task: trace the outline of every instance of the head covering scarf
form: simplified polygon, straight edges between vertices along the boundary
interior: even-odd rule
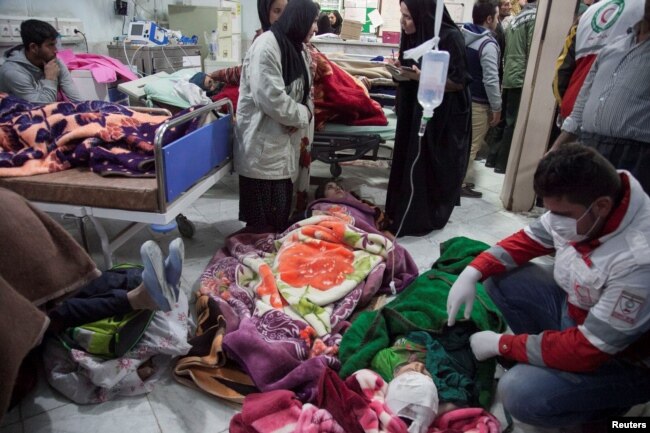
[[[342,27],[343,19],[340,14],[337,10],[334,10],[329,13],[331,13],[336,17],[336,21],[332,26],[333,29],[335,34],[340,34]]]
[[[404,66],[410,66],[413,61],[403,59],[403,53],[409,49],[413,48],[434,37],[435,27],[435,12],[437,4],[437,0],[398,0],[405,3],[415,24],[416,32],[408,36],[402,29],[400,42],[399,59]],[[444,7],[440,36],[442,38],[444,33],[452,29],[457,32],[459,30],[450,15],[446,7]]]
[[[318,7],[312,0],[291,0],[280,17],[270,28],[274,35],[279,45],[281,52],[281,56],[282,74],[285,86],[289,86],[292,82],[302,75],[304,82],[304,91],[302,103],[305,104],[309,90],[309,81],[307,69],[302,57],[303,43],[311,29],[312,25],[318,14]]]
[[[328,14],[324,13],[322,13],[319,18],[317,23],[318,29],[317,33],[318,35],[330,33],[334,33],[334,29],[331,25]]]
[[[208,75],[202,72],[198,72],[192,76],[189,80],[189,82],[194,84],[200,88],[205,91],[207,91],[210,89],[205,86],[205,79]]]
[[[271,26],[269,19],[271,8],[273,4],[274,0],[258,0],[257,5],[258,14],[261,25],[263,31],[267,31]]]

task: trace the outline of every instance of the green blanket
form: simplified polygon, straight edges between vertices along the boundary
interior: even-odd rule
[[[463,311],[458,312],[458,330],[447,328],[446,300],[450,288],[458,275],[475,256],[489,247],[487,244],[462,237],[450,239],[441,245],[441,257],[434,263],[433,268],[416,279],[408,288],[380,310],[360,314],[343,336],[339,353],[342,366],[340,375],[345,378],[360,369],[369,367],[373,358],[380,350],[390,347],[395,340],[414,331],[425,331],[431,338],[426,341],[428,348],[434,344],[430,341],[438,340],[440,344],[436,344],[436,358],[456,361],[446,363],[443,368],[427,354],[427,368],[433,374],[441,401],[451,401],[457,404],[474,406],[478,404],[485,408],[490,406],[493,391],[494,359],[478,363],[473,357],[466,356],[456,357],[452,353],[443,354],[452,340],[455,349],[459,350],[458,336],[463,336],[464,354],[469,350],[469,334],[481,330],[505,331],[506,324],[494,304],[485,292],[481,284],[477,284],[477,298],[469,321],[463,321]],[[472,375],[473,386],[467,384],[464,379],[450,371],[450,366],[463,376]],[[469,393],[458,392],[460,383]],[[465,364],[460,368],[458,362]]]

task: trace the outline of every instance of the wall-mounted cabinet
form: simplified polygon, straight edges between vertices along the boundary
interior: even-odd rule
[[[204,35],[210,35],[214,29],[218,31],[218,43],[217,60],[232,60],[241,61],[242,55],[241,45],[242,17],[240,4],[234,2],[231,7],[190,6],[180,5],[168,5],[169,25],[171,29],[180,30],[187,35],[197,35],[204,54],[209,53],[209,48],[206,43]]]

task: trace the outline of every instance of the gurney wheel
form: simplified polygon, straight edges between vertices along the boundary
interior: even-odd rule
[[[339,164],[335,163],[331,164],[330,165],[330,172],[334,178],[338,178],[341,174],[342,172],[342,168]]]
[[[178,227],[178,229],[182,236],[186,238],[192,238],[195,233],[195,228],[194,224],[183,215],[179,214],[175,219]]]

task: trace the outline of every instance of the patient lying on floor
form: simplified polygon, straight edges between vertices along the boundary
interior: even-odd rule
[[[355,193],[346,191],[340,180],[330,179],[319,185],[315,192],[315,199],[304,212],[297,213],[292,217],[292,222],[296,222],[301,219],[308,218],[314,215],[328,214],[336,216],[345,220],[356,226],[358,221],[364,222],[364,229],[370,228],[380,232],[392,240],[394,236],[387,229],[391,222],[386,217],[383,210],[370,201],[362,199]]]
[[[120,395],[134,395],[150,391],[172,357],[185,354],[190,347],[187,343],[187,297],[180,289],[184,252],[182,240],[178,237],[170,245],[167,259],[154,241],[146,241],[141,248],[143,269],[133,265],[100,273],[91,258],[61,226],[16,193],[0,188],[0,237],[2,244],[0,251],[0,343],[5,349],[0,356],[0,420],[10,403],[16,404],[34,385],[34,365],[43,365],[50,384],[73,401],[80,403],[96,403]],[[47,328],[43,358],[34,350],[21,371],[20,364],[33,347],[39,346]]]
[[[227,237],[224,248],[216,253],[201,276],[199,292],[215,303],[215,308],[207,312],[225,317],[226,322],[222,345],[229,358],[236,361],[239,368],[248,373],[252,381],[261,392],[280,388],[293,390],[304,401],[310,401],[317,393],[319,378],[326,366],[338,366],[337,352],[343,333],[356,309],[364,307],[376,296],[400,293],[417,276],[417,266],[406,250],[393,242],[378,229],[377,209],[342,190],[337,183],[323,185],[323,197],[308,205],[309,211],[282,233],[263,233],[239,232]],[[205,303],[201,295],[198,302]]]

